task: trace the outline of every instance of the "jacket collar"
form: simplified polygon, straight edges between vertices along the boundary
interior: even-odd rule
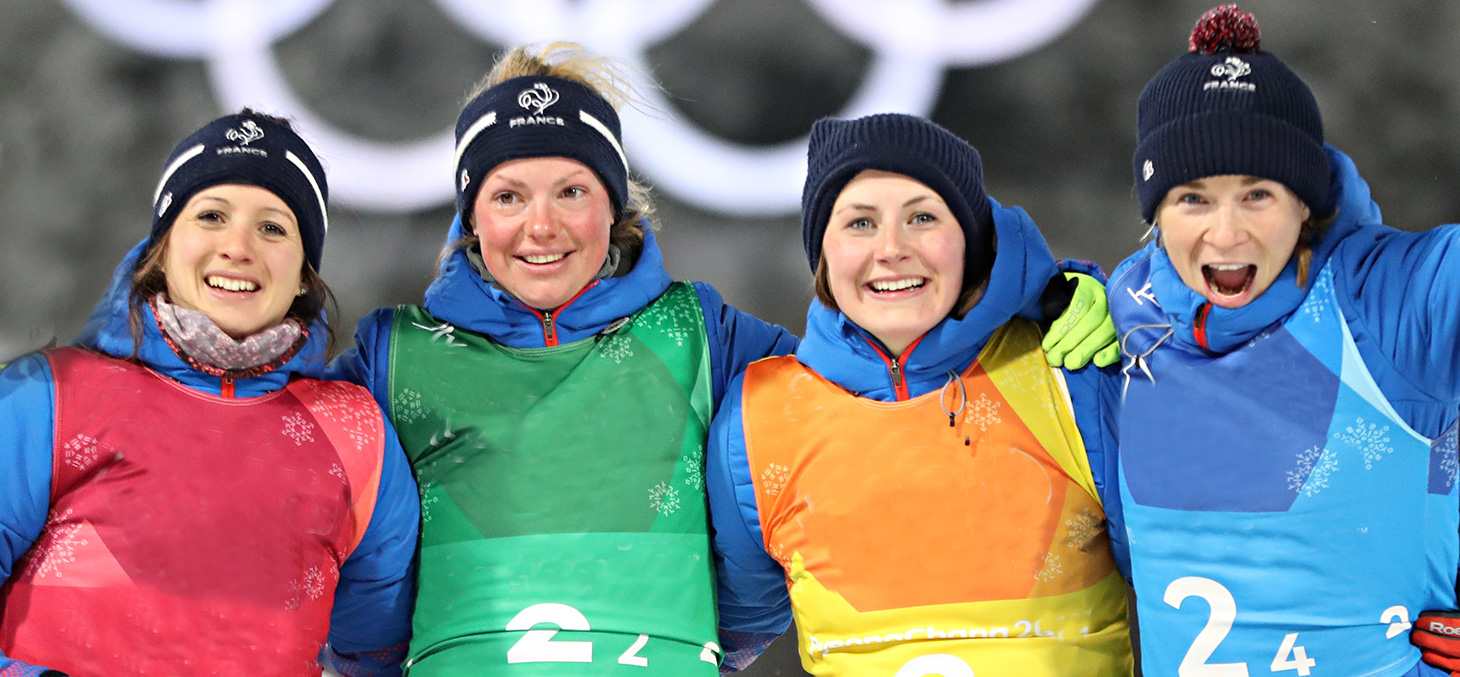
[[[544,332],[541,315],[518,302],[497,285],[486,281],[473,269],[464,252],[455,249],[442,261],[437,279],[432,282],[425,294],[425,309],[435,318],[492,338],[506,345],[523,348],[544,346]],[[661,296],[673,281],[663,266],[663,258],[652,230],[646,227],[643,250],[627,275],[602,279],[566,306],[555,319],[559,343],[569,343],[599,332],[615,320],[631,315]],[[463,235],[459,216],[452,222],[447,241],[449,247]]]

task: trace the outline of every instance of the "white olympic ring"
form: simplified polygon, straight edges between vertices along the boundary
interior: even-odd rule
[[[249,106],[291,116],[322,158],[329,161],[331,191],[339,204],[379,211],[411,211],[452,202],[452,130],[410,143],[385,143],[356,137],[319,117],[292,92],[272,52],[273,43],[306,25],[335,0],[63,0],[79,16],[105,35],[143,51],[169,58],[204,58],[223,111]],[[875,55],[862,84],[837,117],[856,117],[878,112],[930,113],[937,98],[946,68],[976,66],[1012,59],[1056,38],[1089,12],[1097,0],[805,0],[831,26],[867,48]],[[693,206],[737,215],[777,215],[797,211],[805,168],[805,137],[768,147],[730,143],[668,113],[675,107],[653,82],[634,82],[649,106],[666,114],[653,115],[633,109],[622,111],[625,140],[632,166],[658,188]],[[669,37],[704,14],[713,0],[434,0],[443,12],[479,38],[504,46],[565,40],[578,42],[594,52],[625,59],[640,79],[652,70],[644,62],[646,47]]]

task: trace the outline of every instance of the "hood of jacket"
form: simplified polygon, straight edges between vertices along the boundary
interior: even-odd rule
[[[435,318],[492,338],[506,345],[521,348],[545,346],[543,315],[518,301],[498,285],[485,281],[472,266],[463,250],[451,252],[440,265],[439,274],[426,291],[424,308]],[[560,343],[568,343],[597,333],[614,321],[633,314],[661,296],[673,281],[663,266],[663,257],[652,230],[646,227],[643,248],[632,269],[625,275],[597,280],[584,292],[561,308],[554,319]],[[459,216],[453,220],[447,239],[448,247],[464,234]]]
[[[1004,207],[991,200],[996,238],[996,249],[989,282],[983,297],[961,321],[949,317],[938,323],[904,354],[903,374],[913,398],[945,384],[948,371],[960,372],[970,365],[996,330],[1016,316],[1041,322],[1039,299],[1057,267],[1047,243],[1030,216],[1020,207]],[[896,400],[887,360],[871,335],[840,312],[832,310],[813,298],[807,318],[806,335],[795,353],[798,360],[824,377],[856,395],[886,401]]]
[[[129,298],[132,289],[131,274],[147,243],[145,239],[131,249],[115,269],[108,287],[78,336],[75,345],[125,360],[133,354],[134,342],[130,324]],[[304,345],[289,361],[261,376],[234,381],[235,397],[250,397],[269,393],[286,386],[293,376],[321,379],[326,362],[327,338],[325,319],[322,315],[309,329],[309,336]],[[220,377],[204,373],[188,365],[165,341],[150,306],[144,304],[142,318],[142,341],[136,357],[147,367],[192,388],[216,394],[222,385]]]
[[[1232,309],[1213,306],[1203,311],[1209,303],[1205,297],[1185,285],[1174,268],[1164,248],[1155,239],[1118,268],[1112,280],[1120,278],[1125,269],[1142,258],[1149,257],[1151,292],[1170,322],[1176,340],[1216,353],[1226,353],[1248,342],[1269,327],[1291,315],[1303,302],[1311,285],[1300,286],[1297,281],[1297,258],[1293,257],[1267,291],[1246,305]],[[1312,258],[1309,270],[1310,281],[1325,265],[1339,243],[1363,227],[1383,224],[1380,209],[1373,200],[1368,186],[1349,157],[1330,146],[1325,146],[1330,158],[1331,175],[1337,200],[1337,211],[1334,221],[1312,245]],[[1197,319],[1202,312],[1206,313],[1204,326],[1206,345],[1202,346],[1196,335]]]

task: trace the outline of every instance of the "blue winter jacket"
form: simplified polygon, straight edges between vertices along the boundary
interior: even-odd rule
[[[1336,219],[1312,245],[1312,259],[1307,284],[1297,284],[1296,260],[1291,262],[1263,295],[1238,309],[1207,307],[1207,300],[1182,282],[1163,248],[1153,241],[1117,267],[1108,290],[1111,308],[1126,352],[1123,379],[1161,379],[1165,362],[1155,351],[1176,350],[1218,356],[1232,351],[1286,323],[1307,300],[1315,274],[1327,266],[1333,274],[1333,293],[1365,367],[1399,418],[1419,434],[1434,440],[1455,424],[1460,397],[1460,259],[1460,225],[1446,225],[1419,233],[1399,231],[1383,224],[1381,213],[1351,159],[1330,146],[1328,150],[1334,186],[1339,196]],[[1106,503],[1112,531],[1125,532],[1118,504]],[[1419,663],[1405,675],[1444,674]],[[1167,413],[1151,410],[1140,415],[1156,424]],[[1158,304],[1163,321],[1150,322],[1150,302]],[[1199,338],[1198,328],[1204,328],[1205,346]],[[1291,365],[1272,364],[1280,372]],[[1126,411],[1126,424],[1136,412]]]
[[[380,664],[365,653],[399,645],[409,640],[414,581],[411,569],[418,534],[419,500],[416,485],[393,429],[386,420],[384,460],[374,512],[361,542],[342,566],[332,612],[329,640],[336,669],[351,675],[399,675],[400,666]],[[32,353],[0,370],[0,460],[0,513],[0,580],[9,579],[13,566],[39,536],[48,514],[54,451],[54,387],[47,357]],[[130,274],[146,242],[136,246],[117,267],[109,287],[77,339],[78,346],[119,358],[131,357],[134,345],[129,323]],[[327,335],[322,321],[314,326],[304,347],[287,363],[264,375],[234,382],[234,395],[239,398],[257,397],[285,387],[293,377],[323,378]],[[144,310],[143,337],[138,359],[150,369],[188,387],[214,395],[222,394],[222,380],[189,367],[164,341],[149,308]],[[31,677],[45,670],[0,656],[0,674]],[[126,402],[117,402],[117,416],[126,416]],[[207,647],[198,647],[200,656],[206,655]]]
[[[772,638],[788,629],[792,616],[784,570],[766,551],[745,444],[742,414],[743,378],[736,377],[712,425],[707,456],[707,479],[715,536],[714,543],[719,582],[720,631],[727,664],[743,669]],[[992,203],[997,247],[986,294],[961,321],[948,317],[930,330],[907,354],[903,373],[910,399],[944,387],[950,371],[961,373],[969,367],[998,329],[1016,316],[1041,323],[1040,296],[1059,266],[1102,277],[1098,267],[1080,262],[1057,265],[1032,219],[1021,209]],[[807,316],[807,334],[794,354],[800,362],[855,395],[883,402],[899,399],[887,363],[871,342],[872,336],[841,313],[813,300]],[[1105,407],[1119,395],[1114,370],[1087,367],[1065,372],[1078,426],[1087,447],[1094,476],[1103,501],[1107,492],[1107,456],[1114,413]]]
[[[1372,200],[1368,186],[1349,157],[1329,146],[1333,180],[1339,196],[1336,220],[1312,246],[1311,272],[1332,265],[1341,310],[1353,333],[1354,342],[1383,393],[1414,431],[1434,439],[1456,420],[1460,394],[1460,246],[1460,225],[1445,225],[1414,234],[1384,225],[1378,205]],[[1182,283],[1163,248],[1152,242],[1118,266],[1107,289],[1113,311],[1139,296],[1147,283],[1174,331],[1173,340],[1199,347],[1193,327],[1206,299]],[[1230,351],[1291,316],[1306,298],[1311,285],[1296,284],[1296,261],[1291,261],[1263,295],[1239,309],[1211,308],[1204,321],[1208,352],[1219,354]],[[1149,279],[1134,279],[1128,274],[1146,258],[1152,263]],[[1123,325],[1120,312],[1113,313],[1123,337],[1134,328]]]
[[[543,314],[520,303],[495,284],[487,282],[474,270],[463,251],[455,250],[441,264],[438,277],[426,291],[424,309],[435,318],[515,348],[541,348],[547,344]],[[629,316],[658,299],[673,281],[666,270],[653,231],[646,229],[643,250],[631,270],[626,275],[599,280],[558,312],[552,323],[558,344],[566,344],[596,335],[615,321]],[[702,306],[709,342],[714,402],[717,407],[729,379],[743,372],[748,364],[763,357],[787,354],[796,347],[796,338],[785,329],[759,320],[724,303],[717,290],[703,282],[693,283]],[[372,391],[383,408],[388,407],[390,331],[396,308],[379,308],[366,315],[357,326],[355,338],[356,348],[341,355],[330,367],[331,376],[364,385]],[[459,217],[452,223],[447,242],[456,242],[463,235]]]

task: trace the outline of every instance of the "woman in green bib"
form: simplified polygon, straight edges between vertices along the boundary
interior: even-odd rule
[[[713,677],[722,663],[703,471],[708,426],[728,382],[756,359],[789,353],[797,342],[789,332],[731,308],[708,284],[672,281],[655,240],[648,191],[630,178],[616,108],[631,94],[615,71],[571,45],[556,44],[535,52],[520,47],[506,54],[473,94],[457,121],[455,181],[457,215],[437,277],[421,305],[379,309],[360,321],[355,349],[335,363],[336,374],[370,387],[395,426],[421,486],[422,522],[418,595],[406,671],[413,675],[474,675]]]
[[[720,661],[702,465],[708,425],[726,382],[755,359],[790,352],[796,340],[789,332],[728,307],[713,287],[670,279],[654,236],[647,190],[629,177],[616,108],[629,94],[614,71],[569,46],[555,44],[535,53],[519,47],[505,55],[475,92],[458,119],[455,177],[457,214],[442,265],[421,306],[379,309],[360,321],[356,349],[335,363],[342,376],[370,387],[398,430],[421,485],[423,512],[420,584],[407,670],[412,675],[714,676]]]

